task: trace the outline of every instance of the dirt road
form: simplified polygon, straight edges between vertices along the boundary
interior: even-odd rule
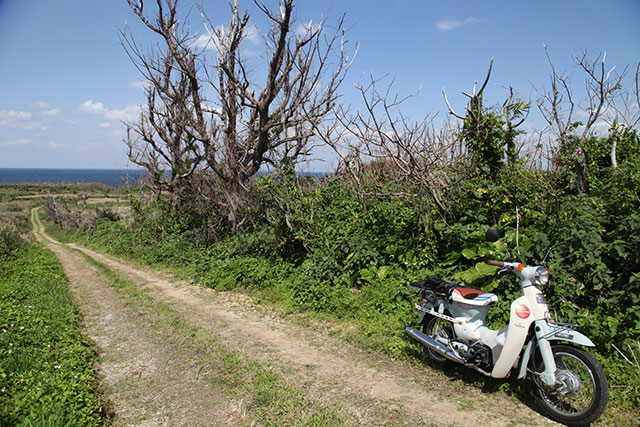
[[[86,257],[134,286],[151,300],[165,305],[179,314],[190,330],[211,334],[220,345],[240,358],[257,364],[277,376],[286,386],[304,392],[305,401],[322,405],[341,415],[340,423],[351,425],[434,425],[438,426],[517,425],[544,425],[553,424],[516,399],[497,393],[484,393],[477,388],[448,379],[440,372],[358,349],[319,330],[297,326],[258,307],[246,296],[217,292],[173,279],[166,274],[132,264],[74,244],[62,244],[47,236],[34,208],[31,215],[35,236],[57,255],[69,279],[72,294],[83,316],[86,333],[96,342],[100,358],[99,372],[104,379],[106,395],[111,401],[119,423],[125,425],[260,425],[254,409],[228,392],[224,383],[214,378],[216,373],[203,368],[207,362],[220,357],[219,353],[203,351],[154,324],[150,317],[115,290],[112,282],[86,261]]]

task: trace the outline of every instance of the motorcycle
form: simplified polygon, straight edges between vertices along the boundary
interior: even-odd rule
[[[454,362],[473,369],[491,378],[507,378],[513,371],[519,379],[531,378],[535,399],[545,415],[554,420],[571,426],[589,424],[601,416],[608,402],[608,383],[602,367],[593,356],[579,346],[594,347],[594,342],[573,328],[579,325],[558,322],[551,319],[546,300],[539,287],[549,284],[550,272],[545,263],[551,250],[551,243],[540,266],[532,266],[506,261],[486,261],[491,265],[499,267],[501,272],[512,273],[519,277],[522,296],[511,303],[509,324],[498,331],[490,329],[485,322],[488,311],[499,302],[496,294],[460,286],[431,275],[424,282],[414,282],[409,285],[420,292],[420,301],[415,306],[415,311],[421,313],[419,323],[421,330],[411,327],[405,328],[410,336],[420,342],[426,359],[436,365]],[[497,228],[493,227],[486,231],[486,241],[497,242],[502,236]]]

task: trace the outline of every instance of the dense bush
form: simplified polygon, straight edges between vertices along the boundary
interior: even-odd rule
[[[7,223],[0,223],[0,261],[6,259],[17,249],[23,246],[23,242],[18,233],[17,229],[13,223]]]

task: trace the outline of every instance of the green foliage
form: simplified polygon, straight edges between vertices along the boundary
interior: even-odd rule
[[[464,121],[462,133],[462,137],[466,143],[472,155],[473,168],[482,174],[494,174],[504,167],[503,159],[505,155],[505,140],[507,136],[503,127],[505,124],[504,118],[500,115],[482,108],[480,105],[470,111]],[[512,139],[515,136],[510,135]]]
[[[640,146],[637,131],[614,126],[608,138],[594,137],[581,142],[589,168],[589,195],[575,193],[574,140],[570,138],[560,155],[552,160],[559,168],[549,171],[526,169],[521,162],[513,161],[512,137],[503,115],[492,110],[483,110],[478,119],[465,120],[463,135],[471,154],[456,167],[443,172],[451,183],[443,195],[444,213],[436,209],[409,184],[391,179],[387,171],[391,166],[382,159],[365,166],[356,186],[346,174],[319,179],[297,176],[292,168],[253,179],[247,221],[242,233],[232,234],[225,221],[197,207],[196,198],[176,209],[162,200],[145,205],[134,198],[131,218],[120,220],[103,214],[89,237],[85,241],[150,264],[159,263],[175,268],[201,284],[222,290],[240,289],[277,303],[292,312],[304,312],[356,326],[347,336],[364,346],[381,349],[395,356],[412,355],[416,346],[404,333],[404,327],[416,320],[411,310],[415,297],[405,284],[432,274],[499,294],[499,303],[490,313],[488,323],[496,329],[508,322],[510,303],[521,294],[515,276],[495,276],[496,268],[485,265],[485,259],[504,259],[508,256],[501,245],[484,241],[484,232],[490,225],[501,227],[514,258],[528,264],[538,264],[551,240],[555,243],[548,263],[552,276],[551,284],[543,290],[560,320],[584,324],[586,333],[596,344],[596,353],[615,386],[638,382],[638,372],[628,370],[610,344],[628,345],[640,337]],[[620,402],[640,404],[638,388],[616,388]],[[524,103],[504,113],[515,119],[528,108]],[[618,167],[614,168],[609,157],[615,141]]]
[[[70,299],[64,274],[54,255],[48,251],[34,246],[23,246],[4,260],[0,267],[0,420],[9,425],[47,425],[58,426],[81,425],[100,425],[104,422],[103,403],[97,389],[97,383],[93,369],[97,359],[91,341],[80,332],[80,318]]]
[[[609,137],[600,138],[593,136],[585,141],[585,152],[587,159],[589,175],[589,187],[590,195],[601,199],[607,203],[606,211],[620,216],[639,211],[640,205],[640,137],[636,129],[632,129],[613,123]],[[612,147],[616,145],[615,156],[618,167],[614,168],[612,162]]]

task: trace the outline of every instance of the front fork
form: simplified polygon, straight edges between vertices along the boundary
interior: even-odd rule
[[[527,345],[521,359],[522,360],[518,377],[520,379],[525,378],[529,361],[535,351],[536,345],[540,350],[541,356],[545,366],[544,372],[538,374],[546,385],[553,385],[557,382],[555,374],[557,368],[551,347],[551,341],[562,341],[586,347],[594,347],[595,345],[590,339],[581,333],[571,328],[578,325],[555,322],[551,322],[547,317],[546,319],[538,320],[533,324],[536,339],[531,339]]]
[[[543,372],[539,373],[541,380],[548,386],[553,386],[556,382],[556,376],[555,374],[557,369],[554,356],[551,346],[550,341],[543,337],[538,336],[540,335],[536,331],[538,347],[545,367]]]
[[[556,383],[556,372],[557,368],[550,341],[550,326],[546,319],[544,320],[538,320],[532,325],[536,338],[530,340],[525,349],[521,359],[521,364],[518,379],[525,378],[530,359],[534,356],[534,351],[538,348],[545,367],[544,371],[537,374],[546,385],[551,386]]]

